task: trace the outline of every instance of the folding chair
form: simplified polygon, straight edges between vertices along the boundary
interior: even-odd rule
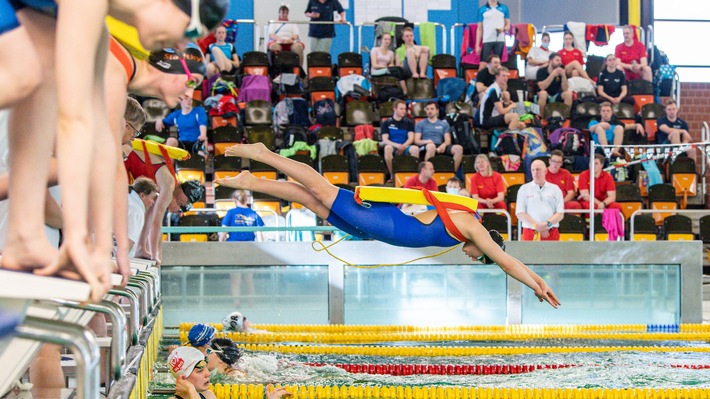
[[[505,215],[501,214],[491,213],[483,213],[482,216],[482,220],[481,224],[488,230],[495,230],[499,232],[506,242],[511,239],[508,235],[508,219]]]
[[[434,167],[435,172],[433,177],[436,182],[437,186],[442,185],[446,185],[449,179],[455,176],[456,171],[454,168],[454,161],[452,157],[445,155],[436,155],[431,158],[428,161],[432,163]]]
[[[638,186],[634,184],[616,184],[616,202],[620,204],[622,208],[621,211],[625,220],[628,220],[634,212],[643,208],[643,200]]]
[[[560,241],[584,241],[586,233],[586,224],[583,217],[571,214],[565,214],[565,217],[559,222]]]
[[[193,155],[189,158],[182,161],[176,161],[176,170],[179,180],[183,181],[190,180],[197,180],[204,185],[205,181],[205,158],[199,155]]]
[[[638,214],[633,219],[630,219],[630,224],[633,223],[634,227],[634,234],[633,241],[657,241],[657,228],[655,220],[651,215],[645,214]]]
[[[249,51],[251,52],[246,52],[242,55],[242,59],[241,66],[243,75],[259,75],[268,76],[269,63],[267,54],[263,52],[257,51]]]
[[[338,55],[338,66],[339,76],[342,77],[351,74],[363,75],[362,57],[359,53],[351,52],[343,52]]]
[[[228,126],[223,126],[213,129],[213,134],[214,152],[215,156],[223,155],[227,148],[241,142],[242,138],[242,133],[236,126],[226,125]]]
[[[321,169],[321,173],[332,185],[343,184],[348,184],[349,180],[349,165],[346,157],[336,154],[328,155],[322,158],[320,162]]]
[[[673,211],[678,209],[678,204],[676,200],[675,187],[670,184],[665,183],[663,184],[657,184],[649,187],[648,191],[649,205],[650,209],[668,211]],[[675,213],[669,212],[657,213],[653,213],[653,217],[657,225],[662,225],[665,218]]]
[[[408,155],[393,157],[393,179],[396,187],[403,187],[407,179],[418,174],[419,159]]]
[[[213,175],[215,180],[218,179],[234,177],[240,173],[242,169],[242,162],[241,158],[235,157],[228,157],[224,155],[216,155],[213,159]]]
[[[692,221],[689,216],[681,215],[673,215],[665,218],[663,223],[666,240],[671,241],[691,241],[695,239],[692,227]]]
[[[384,159],[380,156],[376,154],[369,154],[358,157],[357,161],[358,171],[358,185],[364,186],[369,185],[384,185],[387,169]]]
[[[312,79],[316,77],[332,77],[332,61],[330,53],[324,52],[312,52],[307,55],[307,71],[308,79]]]
[[[455,57],[451,55],[447,54],[438,54],[433,56],[431,62],[435,88],[438,84],[439,80],[446,78],[453,77],[457,77],[457,62]]]
[[[695,163],[692,158],[684,157],[678,157],[670,166],[670,180],[675,189],[676,196],[682,197],[680,205],[681,209],[685,209],[687,206],[688,197],[695,197],[697,194],[697,188],[698,176],[696,173]]]
[[[508,206],[508,210],[511,216],[511,224],[516,227],[518,223],[518,219],[516,215],[517,201],[517,195],[519,190],[522,185],[520,184],[516,184],[506,188],[506,193],[505,195]]]

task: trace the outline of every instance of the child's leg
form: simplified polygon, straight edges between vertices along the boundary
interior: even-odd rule
[[[321,175],[311,167],[302,163],[281,156],[270,151],[261,143],[251,144],[236,145],[227,149],[226,155],[242,157],[265,163],[281,171],[301,184],[319,201],[327,208],[330,209],[339,191],[337,187],[332,185]]]

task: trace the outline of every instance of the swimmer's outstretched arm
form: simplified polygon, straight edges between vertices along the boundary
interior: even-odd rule
[[[461,231],[463,235],[467,238],[482,252],[494,261],[504,272],[527,286],[534,291],[535,295],[541,300],[545,300],[556,309],[560,304],[554,293],[540,277],[516,259],[502,250],[499,245],[492,240],[489,233],[481,224],[477,222],[471,214],[463,213],[455,213],[451,215],[454,222]]]

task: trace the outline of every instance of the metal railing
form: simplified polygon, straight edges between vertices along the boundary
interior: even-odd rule
[[[270,24],[286,23],[300,25],[347,25],[349,29],[349,51],[352,52],[354,51],[354,25],[347,21],[337,21],[339,22],[331,21],[287,21],[269,20],[264,26],[264,40],[263,51],[266,52],[268,51],[268,32]]]
[[[595,218],[591,218],[591,213],[597,214],[603,213],[603,210],[597,209],[592,210],[590,214],[590,209],[564,209],[561,213],[568,214],[585,214],[589,215],[590,223]],[[522,220],[518,217],[518,236],[517,241],[522,241]],[[590,241],[594,241],[592,237],[594,236],[593,224],[590,228]]]
[[[650,55],[648,63],[650,65],[653,63],[655,54],[654,47],[655,44],[654,29],[652,24],[648,24],[647,29],[648,33],[646,37],[647,38],[646,45],[647,50],[650,51]]]
[[[441,53],[445,54],[447,50],[447,37],[446,26],[440,23],[433,22],[436,28],[441,28],[442,34],[442,44]],[[358,42],[359,43],[361,50],[363,46],[362,41],[362,28],[365,26],[369,26],[376,27],[378,23],[376,22],[364,22],[358,26]],[[407,25],[403,22],[393,22],[387,21],[387,23],[397,26],[402,26]],[[394,37],[393,39],[396,47],[399,47],[400,43]],[[412,23],[416,28],[422,24],[419,22]]]
[[[251,19],[239,19],[234,21],[238,24],[249,24],[253,25],[253,34],[254,38],[252,51],[253,50],[257,50],[259,47],[259,43],[260,39],[258,26],[255,20]]]
[[[502,214],[506,216],[507,220],[507,227],[508,241],[512,241],[512,218],[509,212],[505,210],[499,209],[478,209],[477,212],[481,214],[490,213],[498,214]]]
[[[635,227],[635,216],[639,214],[668,213],[680,213],[699,214],[703,214],[710,215],[710,210],[694,209],[639,209],[632,214],[630,218],[630,241],[634,241]]]

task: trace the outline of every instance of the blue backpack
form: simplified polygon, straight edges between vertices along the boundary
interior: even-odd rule
[[[441,79],[438,83],[436,90],[436,94],[442,101],[447,102],[449,101],[454,102],[461,100],[465,94],[467,85],[464,79],[459,78],[455,77]]]

